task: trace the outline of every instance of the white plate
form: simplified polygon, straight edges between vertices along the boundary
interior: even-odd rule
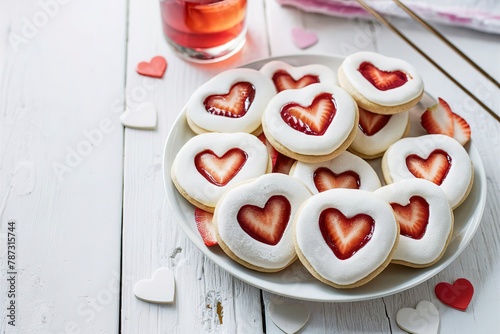
[[[485,204],[486,194],[486,178],[482,162],[475,146],[471,143],[467,148],[474,166],[474,182],[470,194],[466,200],[455,212],[455,223],[453,235],[448,247],[442,259],[433,266],[422,269],[416,269],[395,265],[390,265],[378,276],[370,282],[359,288],[339,290],[322,283],[309,274],[299,260],[283,271],[276,273],[261,273],[246,268],[233,261],[217,246],[209,248],[205,246],[197,230],[194,219],[194,207],[178,193],[171,181],[171,166],[175,156],[184,143],[195,135],[186,124],[184,109],[174,124],[165,144],[163,166],[165,187],[168,199],[174,214],[174,218],[192,242],[209,258],[232,275],[254,286],[280,295],[304,300],[346,302],[365,300],[382,297],[403,291],[427,280],[441,271],[453,261],[468,245],[480,223]],[[311,64],[323,64],[330,67],[336,72],[343,58],[328,56],[302,55],[298,56],[288,56],[266,59],[243,66],[258,69],[269,60],[281,60],[295,66]],[[411,117],[412,127],[411,136],[425,134],[419,123],[420,113],[435,102],[426,95],[419,105],[413,109]],[[371,162],[372,166],[380,173],[380,158]]]

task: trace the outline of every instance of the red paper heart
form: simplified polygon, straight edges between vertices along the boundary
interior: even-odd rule
[[[333,97],[330,93],[322,93],[315,97],[310,106],[305,107],[295,103],[289,103],[282,107],[280,114],[283,120],[291,127],[296,130],[304,133],[308,135],[312,135],[319,136],[324,134],[332,121],[336,112],[336,106]]]
[[[239,118],[244,116],[248,111],[255,97],[255,88],[250,82],[237,82],[232,86],[227,94],[216,94],[206,97],[204,101],[204,105],[207,112],[214,115],[232,118]]]
[[[382,128],[386,126],[390,119],[392,115],[385,115],[377,114],[370,112],[358,107],[359,111],[359,127],[362,132],[367,136],[371,136],[379,132]]]
[[[403,72],[398,70],[394,71],[385,71],[381,70],[375,66],[371,63],[367,62],[364,62],[359,66],[358,70],[366,80],[368,80],[373,86],[379,90],[384,91],[390,90],[401,86],[405,84],[408,80],[406,74]]]
[[[470,281],[464,278],[459,278],[452,285],[446,282],[442,282],[437,284],[435,288],[435,293],[438,299],[445,304],[452,307],[462,311],[465,311],[469,304],[472,298],[474,291],[473,286]]]
[[[451,167],[452,159],[445,151],[437,149],[432,152],[426,160],[415,154],[412,154],[406,157],[406,165],[411,173],[418,178],[426,179],[440,186],[446,177]]]
[[[311,84],[320,82],[318,76],[312,75],[305,75],[296,81],[289,73],[283,70],[278,70],[280,71],[275,72],[272,79],[278,92],[289,89],[297,89],[305,87]]]
[[[140,74],[146,76],[158,78],[162,78],[165,72],[167,65],[166,59],[161,56],[156,56],[149,62],[140,62],[137,66],[136,71]]]
[[[319,220],[319,227],[325,241],[338,259],[343,260],[349,259],[352,256],[371,240],[375,225],[373,218],[366,214],[358,214],[348,219],[343,213],[336,209],[332,208],[328,208],[321,212]]]
[[[358,174],[350,170],[337,174],[329,169],[324,167],[320,167],[314,172],[313,176],[313,180],[316,187],[319,192],[322,192],[330,189],[339,188],[355,189],[359,189],[360,185],[360,179]]]
[[[238,148],[233,148],[226,152],[222,157],[218,157],[213,151],[209,150],[202,151],[196,155],[194,160],[195,166],[200,174],[211,183],[220,187],[224,186],[236,176],[246,162],[248,157],[245,151]]]
[[[279,243],[289,222],[291,211],[291,206],[286,197],[279,195],[271,196],[263,208],[252,205],[245,205],[240,208],[237,215],[237,220],[242,229],[249,235],[256,240],[266,244],[274,246]]]

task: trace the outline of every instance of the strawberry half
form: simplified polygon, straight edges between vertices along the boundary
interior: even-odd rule
[[[321,212],[319,220],[319,227],[325,241],[338,259],[343,260],[349,259],[367,243],[371,240],[375,225],[373,218],[366,214],[358,214],[351,218],[347,218],[344,214],[337,209],[329,208]]]
[[[255,88],[250,82],[238,82],[232,86],[227,94],[223,95],[211,95],[205,98],[204,103],[205,108],[208,113],[218,116],[221,116],[231,118],[241,118],[247,113],[255,97]]]
[[[409,204],[405,206],[400,205],[396,203],[390,203],[394,212],[396,220],[400,226],[400,234],[419,241],[425,234],[429,218],[429,204],[425,199],[419,196],[412,196],[409,201]]]
[[[320,167],[314,172],[313,177],[314,183],[318,191],[321,192],[331,189],[338,188],[359,189],[360,185],[360,179],[358,174],[351,170],[347,171],[337,174],[329,169],[324,167]]]
[[[322,93],[315,97],[310,106],[305,107],[295,103],[289,103],[282,107],[280,114],[285,123],[294,129],[307,135],[321,136],[325,133],[334,117],[336,112],[336,108],[333,96],[329,93]]]
[[[218,244],[216,237],[215,228],[213,222],[213,214],[205,211],[195,207],[194,216],[197,228],[206,246],[210,247]]]
[[[358,70],[366,80],[367,80],[376,88],[381,91],[385,91],[397,88],[405,84],[408,80],[407,75],[403,72],[398,70],[394,71],[382,71],[372,64],[368,62],[362,62],[359,67]]]
[[[287,72],[283,70],[278,70],[280,71],[275,72],[272,79],[278,92],[289,89],[297,89],[305,87],[311,84],[320,82],[318,76],[310,75],[306,75],[297,80],[293,79],[293,77]]]
[[[238,173],[246,162],[248,157],[246,152],[238,148],[233,148],[226,152],[222,157],[218,157],[213,151],[209,150],[202,151],[195,156],[194,163],[197,170],[206,180],[215,185],[221,187],[227,185]]]
[[[287,198],[281,195],[270,196],[263,209],[253,205],[245,205],[240,208],[237,215],[237,220],[242,229],[253,238],[258,241],[273,246],[279,243],[289,222],[291,213],[291,206]]]
[[[443,134],[455,139],[463,145],[464,145],[470,140],[471,134],[471,130],[469,124],[461,117],[453,112],[447,102],[441,98],[438,98],[438,103],[435,105],[427,109],[421,116],[421,124],[426,131],[430,134]]]
[[[437,149],[432,152],[426,160],[415,154],[412,154],[406,157],[406,164],[409,171],[418,178],[426,179],[438,185],[441,185],[450,170],[452,161],[451,157],[445,151]]]
[[[391,115],[383,115],[370,112],[358,106],[359,114],[359,123],[358,128],[367,136],[371,136],[375,134],[385,127],[391,118]]]

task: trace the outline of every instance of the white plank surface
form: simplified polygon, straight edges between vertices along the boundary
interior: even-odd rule
[[[122,95],[124,86],[126,6],[122,1],[101,1],[68,2],[45,9],[36,1],[1,1],[0,6],[0,185],[1,301],[0,332],[5,333],[117,333],[119,313],[122,163],[122,131],[112,111],[111,102]],[[6,315],[7,296],[6,275],[6,241],[7,223],[11,218],[17,221],[17,240],[16,327],[8,325]]]

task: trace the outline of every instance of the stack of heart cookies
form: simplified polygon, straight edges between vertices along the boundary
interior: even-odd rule
[[[423,93],[423,83],[415,69],[406,62],[370,52],[359,52],[346,58],[338,70],[338,79],[331,69],[322,65],[295,66],[279,61],[271,61],[259,70],[247,69],[233,69],[220,73],[194,92],[186,107],[187,123],[195,134],[178,152],[172,165],[171,178],[180,194],[196,207],[195,220],[206,246],[219,245],[226,254],[241,265],[257,271],[272,272],[283,270],[298,258],[311,274],[322,282],[337,288],[354,288],[369,282],[391,263],[418,268],[433,265],[443,256],[453,231],[453,209],[463,202],[471,189],[473,170],[467,151],[453,138],[439,133],[405,139],[409,129],[409,109],[418,103]],[[385,183],[384,187],[372,166],[364,160],[382,156],[381,167]]]

